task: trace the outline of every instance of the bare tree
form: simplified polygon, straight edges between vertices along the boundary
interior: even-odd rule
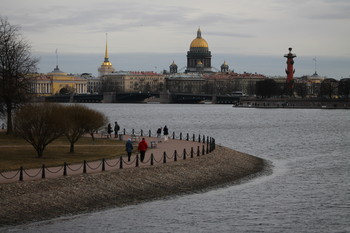
[[[0,17],[0,100],[2,115],[7,116],[7,134],[11,134],[13,130],[12,117],[13,110],[19,105],[27,101],[30,96],[28,91],[29,89],[30,74],[35,73],[38,59],[32,57],[30,52],[31,46],[20,36],[18,26],[11,25],[6,18]]]
[[[21,136],[29,143],[33,146],[36,151],[39,158],[43,157],[43,153],[47,145],[59,137],[63,135],[64,131],[62,125],[63,111],[63,106],[58,104],[49,103],[39,104],[27,104],[23,106],[18,110],[16,112],[14,116],[14,130],[16,134]]]
[[[91,119],[87,121],[86,132],[90,134],[92,138],[93,142],[94,140],[94,134],[100,129],[107,124],[108,120],[106,116],[98,111],[90,110],[90,114],[84,117],[88,117]]]
[[[74,144],[86,133],[90,133],[104,125],[106,121],[106,117],[100,116],[97,111],[90,109],[83,105],[74,104],[76,105],[70,105],[66,106],[64,111],[65,119],[65,135],[70,143],[70,152],[73,153],[74,151]]]
[[[332,99],[333,97],[334,96],[338,94],[338,83],[340,82],[332,78],[327,78],[321,83],[320,92],[320,96],[323,97],[329,97],[327,98]]]

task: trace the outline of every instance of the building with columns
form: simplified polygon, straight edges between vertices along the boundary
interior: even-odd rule
[[[30,88],[30,92],[36,96],[48,96],[58,94],[87,94],[87,80],[83,78],[63,72],[57,66],[52,72],[45,74],[33,74],[33,77],[31,81]]]

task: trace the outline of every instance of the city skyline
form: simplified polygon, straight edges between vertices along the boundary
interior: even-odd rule
[[[180,68],[186,65],[186,55],[191,41],[195,38],[197,29],[201,28],[203,38],[207,40],[213,56],[212,65],[217,68],[225,61],[237,72],[256,72],[271,76],[278,75],[284,76],[285,62],[283,56],[291,46],[297,57],[295,61],[296,76],[311,75],[315,71],[313,58],[317,56],[317,71],[319,75],[335,78],[350,77],[350,46],[346,39],[350,37],[350,30],[346,30],[350,21],[350,2],[342,0],[333,1],[327,0],[283,1],[272,0],[264,1],[253,0],[248,2],[241,0],[232,1],[220,0],[213,2],[196,0],[189,2],[182,0],[174,2],[156,0],[152,1],[122,0],[101,3],[95,0],[79,1],[46,1],[38,0],[28,1],[20,0],[14,1],[2,0],[2,17],[7,17],[11,24],[20,25],[22,34],[32,46],[33,54],[41,58],[39,65],[39,72],[50,72],[56,64],[54,52],[58,49],[60,69],[70,73],[81,73],[85,72],[97,74],[97,69],[103,61],[105,44],[105,33],[108,33],[109,58],[116,70],[151,70],[160,72],[164,69],[168,70],[173,59]]]

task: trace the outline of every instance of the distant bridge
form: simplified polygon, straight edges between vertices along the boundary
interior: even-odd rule
[[[143,100],[152,96],[159,97],[159,93],[142,93],[136,92],[138,93],[116,93],[94,94],[87,94],[65,95],[55,95],[46,97],[45,100],[48,102],[64,102],[91,103],[112,102],[126,103],[129,102],[142,102]]]
[[[236,96],[224,95],[218,95],[200,94],[196,94],[178,93],[173,93],[172,96],[172,101],[175,103],[191,103],[210,102],[220,104],[232,104],[237,102],[240,101],[240,97]]]
[[[157,93],[142,93],[138,92],[134,93],[121,93],[110,92],[102,94],[89,94],[67,95],[56,95],[47,97],[44,99],[48,102],[52,102],[91,103],[139,103],[144,101],[145,99],[153,96],[159,98],[161,94]],[[240,97],[236,96],[224,95],[195,94],[186,93],[171,93],[169,99],[169,103],[191,103],[210,102],[220,104],[232,104],[240,101]]]

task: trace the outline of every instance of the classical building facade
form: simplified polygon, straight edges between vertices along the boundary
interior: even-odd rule
[[[237,92],[243,93],[245,95],[254,95],[256,90],[255,91],[256,82],[266,79],[267,77],[263,75],[259,74],[243,73],[244,74],[233,73],[235,72],[223,73],[219,72],[217,73],[203,74],[199,73],[195,73],[171,74],[166,77],[166,86],[167,90],[171,93],[182,93],[201,94],[224,95],[230,95]]]
[[[164,88],[165,76],[161,74],[155,73],[151,71],[149,72],[138,72],[126,71],[128,72],[118,71],[120,72],[115,72],[101,77],[102,81],[102,92],[116,92],[123,93],[148,92],[157,93],[161,92]]]
[[[83,78],[77,76],[66,74],[68,73],[62,72],[57,66],[52,72],[45,74],[34,74],[31,83],[30,88],[30,92],[36,96],[48,96],[58,94],[67,94],[71,93],[78,94],[87,94],[87,80]]]

